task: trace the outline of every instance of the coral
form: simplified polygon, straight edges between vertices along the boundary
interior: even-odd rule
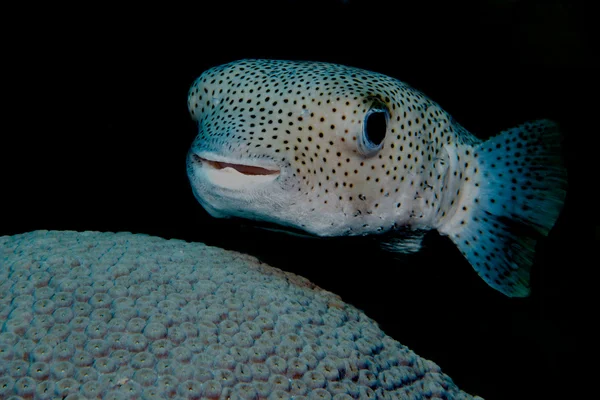
[[[458,388],[433,362],[423,359],[381,331],[375,322],[337,296],[316,286],[302,277],[267,266],[253,257],[196,243],[125,233],[35,231],[18,235],[0,237],[0,397],[45,398],[82,396],[86,398],[270,399],[435,398],[473,399]]]

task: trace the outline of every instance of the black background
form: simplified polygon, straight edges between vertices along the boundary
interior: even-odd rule
[[[77,6],[4,10],[1,154],[2,170],[0,235],[21,233],[37,229],[123,231],[196,241],[252,254],[273,266],[300,274],[366,312],[384,331],[419,354],[437,363],[464,390],[488,399],[573,398],[577,391],[586,391],[583,336],[589,322],[587,293],[582,284],[597,261],[587,261],[583,253],[598,241],[597,206],[591,191],[598,183],[598,174],[590,172],[585,148],[595,148],[594,102],[597,62],[592,58],[589,13],[579,2],[498,0],[453,2],[315,1],[197,2],[177,10],[147,3],[139,8]],[[207,68],[244,57],[318,60],[348,64],[392,75],[425,92],[470,131],[484,138],[528,120],[548,118],[558,121],[564,129],[564,153],[570,185],[565,209],[549,238],[539,244],[533,272],[533,294],[527,299],[509,299],[488,287],[449,241],[434,234],[428,237],[424,252],[400,259],[379,249],[374,239],[305,239],[258,230],[240,222],[211,219],[194,199],[185,172],[185,155],[196,133],[186,107],[187,90],[195,78]]]

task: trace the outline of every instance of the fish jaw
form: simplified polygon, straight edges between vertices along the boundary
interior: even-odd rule
[[[191,165],[193,173],[203,177],[207,182],[223,190],[241,191],[258,189],[275,181],[281,174],[280,168],[275,165],[266,165],[262,166],[256,165],[240,160],[233,160],[216,154],[201,152],[200,153],[190,152],[187,162]]]
[[[198,150],[192,148],[188,154],[187,161],[187,173],[195,196],[201,204],[212,216],[217,218],[238,217],[256,219],[264,210],[274,207],[280,200],[282,192],[277,190],[277,181],[283,171],[273,163],[258,163],[247,160],[241,160],[223,156],[217,153]]]
[[[290,190],[290,185],[294,185],[294,181],[285,165],[278,165],[274,162],[265,160],[241,159],[231,156],[225,156],[217,152],[197,150],[193,147],[188,154],[187,161],[187,172],[194,196],[208,213],[215,218],[240,218],[269,223],[301,230],[311,234],[322,235],[320,231],[312,232],[304,223],[309,217],[302,202],[294,191]]]

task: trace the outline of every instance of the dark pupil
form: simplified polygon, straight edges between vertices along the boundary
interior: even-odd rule
[[[373,111],[367,118],[365,122],[366,131],[366,137],[369,141],[375,145],[379,145],[383,140],[385,136],[386,130],[386,119],[385,112],[381,111]]]

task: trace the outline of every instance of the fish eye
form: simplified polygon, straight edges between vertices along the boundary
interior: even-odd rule
[[[368,157],[373,155],[381,149],[386,135],[389,118],[389,112],[384,104],[377,100],[373,104],[364,117],[362,134],[359,136],[358,145],[358,149],[360,153]]]

